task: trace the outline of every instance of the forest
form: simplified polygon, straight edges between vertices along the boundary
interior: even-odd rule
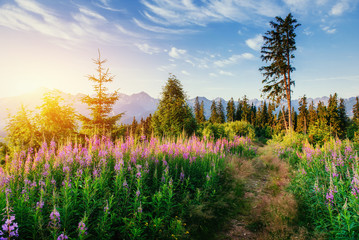
[[[179,79],[171,73],[162,89],[160,100],[156,111],[145,119],[133,119],[132,124],[124,125],[119,122],[124,113],[114,114],[112,107],[119,97],[119,93],[108,89],[106,85],[114,80],[100,53],[94,61],[97,73],[87,76],[95,94],[84,97],[82,101],[88,105],[90,116],[78,114],[58,96],[50,92],[43,96],[43,103],[33,112],[22,106],[16,114],[9,116],[6,141],[1,143],[0,164],[0,196],[1,222],[0,239],[359,239],[359,163],[357,153],[359,149],[359,100],[357,96],[352,119],[347,116],[344,101],[337,93],[331,94],[328,102],[308,103],[305,95],[300,99],[298,112],[290,105],[294,82],[290,75],[295,69],[291,62],[294,57],[296,30],[300,25],[290,13],[285,18],[276,17],[270,24],[271,29],[265,33],[261,56],[264,66],[259,69],[264,78],[262,92],[268,98],[258,107],[250,105],[246,95],[236,101],[231,97],[225,110],[221,102],[212,101],[210,117],[206,120],[203,103],[196,98],[193,110],[186,103],[188,98]]]

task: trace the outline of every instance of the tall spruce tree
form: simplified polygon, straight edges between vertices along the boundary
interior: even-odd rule
[[[195,129],[195,119],[193,115],[191,110],[186,102],[187,97],[183,89],[182,85],[175,75],[170,74],[170,75],[165,85],[162,90],[161,97],[157,109],[152,118],[152,124],[155,134],[160,135],[165,135],[176,136],[180,135],[184,131],[189,135],[193,133]]]
[[[235,107],[233,98],[232,98],[228,101],[226,111],[227,109],[227,122],[233,122],[235,119]]]
[[[91,118],[81,115],[79,117],[82,122],[83,126],[82,126],[85,131],[90,134],[106,134],[111,132],[115,126],[117,121],[122,117],[123,113],[112,115],[111,114],[114,103],[118,100],[120,94],[116,91],[112,93],[108,93],[105,84],[113,81],[114,76],[109,73],[109,68],[105,69],[103,65],[108,61],[106,60],[101,60],[100,50],[98,58],[92,61],[97,65],[97,76],[93,75],[88,76],[89,80],[94,83],[95,96],[92,97],[88,95],[82,98],[82,102],[87,104],[90,111]]]
[[[268,95],[267,97],[279,103],[283,98],[287,100],[288,110],[289,128],[292,129],[291,98],[291,93],[292,91],[291,86],[295,84],[290,74],[296,69],[292,65],[291,60],[295,57],[293,53],[296,49],[296,44],[295,39],[296,35],[294,31],[301,24],[297,24],[297,20],[293,18],[292,14],[290,12],[285,19],[277,16],[275,19],[276,22],[272,21],[270,23],[272,30],[266,32],[266,36],[263,36],[264,40],[264,44],[261,50],[261,59],[266,63],[271,63],[267,66],[264,66],[259,69],[265,78],[261,83],[265,84],[262,90],[263,94]]]
[[[242,102],[241,100],[242,106],[242,115],[241,119],[245,121],[251,122],[251,106],[249,104],[248,99],[246,95],[244,95]]]
[[[297,120],[297,131],[301,132],[305,134],[307,133],[307,131],[309,123],[309,112],[307,108],[307,99],[305,95],[299,100],[299,106],[298,110],[299,112]]]
[[[239,121],[242,120],[242,114],[243,110],[242,112],[243,107],[242,102],[239,97],[238,102],[238,104],[236,109],[235,120]]]
[[[194,108],[194,112],[196,121],[199,123],[201,122],[200,117],[200,105],[198,97],[198,95],[195,99]]]
[[[216,100],[213,100],[211,106],[211,113],[209,121],[212,123],[217,123],[219,122],[219,118],[218,114],[217,105],[215,101]]]
[[[353,110],[352,108],[353,114],[353,121],[359,128],[359,97],[356,97],[356,102],[353,106]]]
[[[338,102],[337,93],[333,94],[335,95],[330,95],[328,102],[328,109],[327,107],[329,129],[331,134],[336,137],[339,133],[339,119],[338,106]]]
[[[316,109],[314,105],[314,103],[312,99],[311,103],[308,108],[308,126],[312,125],[316,122],[318,117]]]
[[[226,121],[225,116],[224,109],[221,99],[219,99],[217,110],[218,112],[218,122],[220,123],[224,123]]]
[[[204,103],[202,99],[200,106],[199,119],[200,123],[205,122],[206,120],[204,107]]]
[[[349,123],[349,119],[346,113],[346,109],[344,99],[342,98],[340,98],[339,102],[338,111],[339,125],[339,129],[338,134],[341,139],[345,138],[347,131],[347,127]]]

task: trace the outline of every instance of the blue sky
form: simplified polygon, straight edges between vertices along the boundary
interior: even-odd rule
[[[91,60],[97,57],[99,48],[103,58],[108,59],[107,66],[116,78],[109,88],[128,94],[144,91],[158,98],[169,73],[175,74],[182,83],[189,97],[202,96],[209,98],[222,97],[226,99],[233,97],[237,99],[245,95],[251,98],[261,98],[262,76],[258,70],[263,64],[260,59],[261,36],[270,28],[268,23],[276,16],[285,17],[290,11],[302,26],[297,29],[297,45],[296,58],[293,63],[297,70],[293,75],[296,85],[293,94],[294,99],[305,95],[309,97],[319,97],[336,92],[342,97],[358,96],[359,90],[359,0],[161,0],[68,0],[58,1],[36,0],[20,0],[8,1],[0,0],[0,44],[1,48],[0,97],[16,95],[42,87],[55,88],[72,93],[91,93],[92,87],[86,76],[95,73],[95,66]]]

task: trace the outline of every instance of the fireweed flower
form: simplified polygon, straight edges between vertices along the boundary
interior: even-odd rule
[[[87,230],[85,223],[82,221],[80,221],[78,225],[79,235],[85,235],[88,233],[86,232]]]
[[[123,181],[123,186],[124,188],[128,188],[128,184],[126,180],[126,178],[124,182]]]
[[[44,203],[42,200],[36,203],[36,209],[42,209],[44,205]]]
[[[4,239],[5,240],[10,239],[13,237],[17,237],[19,236],[18,231],[18,225],[15,221],[14,223],[15,217],[15,215],[12,215],[8,217],[5,222],[2,226],[2,231],[0,231],[0,239]],[[6,237],[7,236],[9,237]]]
[[[56,210],[55,206],[53,210],[50,214],[50,222],[49,224],[51,228],[59,228],[60,226],[60,213]]]
[[[63,240],[68,239],[68,235],[67,237],[63,232],[62,234],[58,236],[57,240]]]
[[[138,189],[136,192],[136,196],[139,197],[140,195],[140,191]]]

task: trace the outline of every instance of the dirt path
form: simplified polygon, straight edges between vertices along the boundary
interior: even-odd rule
[[[240,159],[238,169],[236,174],[239,181],[245,184],[245,188],[244,201],[244,207],[236,218],[231,220],[226,228],[218,235],[217,239],[306,239],[306,234],[305,230],[297,228],[294,223],[297,213],[297,204],[293,195],[286,190],[290,180],[290,168],[288,164],[275,156],[271,147],[266,145],[258,148],[258,155],[255,159],[245,160]]]

